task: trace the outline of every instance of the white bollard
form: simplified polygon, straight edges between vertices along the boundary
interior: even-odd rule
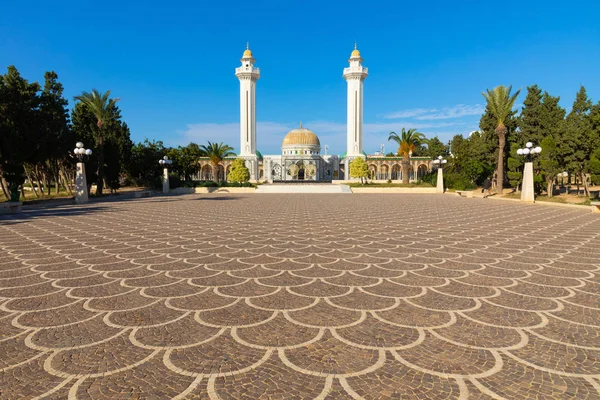
[[[83,162],[78,162],[76,168],[75,193],[75,203],[80,204],[87,203],[89,199],[88,196],[88,191],[86,178],[85,165]]]
[[[535,200],[534,192],[533,171],[533,166],[532,162],[526,162],[524,166],[522,187],[521,200],[522,201],[533,203]]]
[[[439,168],[438,171],[437,180],[436,193],[444,193],[443,176],[443,168]]]
[[[169,193],[170,186],[169,185],[169,181],[168,168],[164,168],[163,173],[163,193]]]

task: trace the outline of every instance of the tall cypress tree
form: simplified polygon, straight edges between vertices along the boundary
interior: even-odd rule
[[[12,200],[18,200],[18,194],[19,186],[23,184],[25,178],[24,164],[33,160],[39,141],[37,136],[39,131],[38,116],[39,98],[38,94],[40,87],[37,82],[31,83],[24,79],[14,66],[9,66],[6,74],[0,77],[0,172],[6,180],[9,186]]]
[[[58,75],[53,71],[44,73],[45,83],[40,98],[39,120],[40,126],[40,132],[43,137],[44,146],[43,153],[37,162],[47,164],[47,165],[54,178],[56,191],[58,194],[59,186],[59,176],[60,166],[65,160],[70,149],[74,146],[75,142],[70,127],[68,102],[63,96],[63,88],[62,84],[58,82]]]
[[[589,196],[588,185],[586,175],[589,170],[589,163],[592,153],[595,149],[596,142],[590,119],[590,113],[592,102],[588,97],[585,89],[582,85],[577,94],[571,111],[566,119],[563,139],[560,143],[560,151],[564,156],[564,161],[566,166],[569,171],[575,173],[581,183],[583,183],[584,195]]]
[[[524,106],[518,120],[518,125],[521,137],[514,142],[521,146],[526,142],[531,142],[537,145],[539,145],[544,137],[542,122],[543,105],[542,104],[542,92],[537,84],[532,86],[527,87],[527,95],[524,101]]]

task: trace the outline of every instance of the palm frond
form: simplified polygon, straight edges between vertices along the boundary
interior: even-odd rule
[[[482,94],[486,101],[490,112],[497,121],[497,126],[503,126],[505,123],[507,118],[511,113],[517,98],[520,93],[521,89],[518,90],[513,94],[511,96],[512,86],[505,87],[507,86],[500,85],[491,90],[487,89]]]

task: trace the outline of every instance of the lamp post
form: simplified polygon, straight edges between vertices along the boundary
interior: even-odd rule
[[[433,164],[436,164],[438,167],[437,183],[436,188],[436,192],[439,193],[444,193],[443,176],[443,165],[447,163],[447,160],[445,159],[440,155],[438,158],[433,160]]]
[[[87,203],[89,198],[88,197],[88,191],[85,168],[84,159],[85,156],[89,156],[93,153],[91,149],[85,149],[83,142],[77,142],[74,151],[75,156],[78,160],[76,168],[75,191],[75,203],[80,204]]]
[[[172,164],[172,160],[170,160],[166,155],[162,158],[164,159],[159,160],[159,164],[164,167],[163,168],[163,193],[169,193],[169,183],[168,166]]]
[[[526,160],[524,166],[523,177],[521,199],[521,201],[529,202],[533,203],[535,200],[534,192],[533,175],[533,168],[532,157],[533,155],[541,153],[542,149],[540,146],[534,147],[531,142],[527,142],[524,149],[517,149],[517,154],[520,155],[525,156]]]

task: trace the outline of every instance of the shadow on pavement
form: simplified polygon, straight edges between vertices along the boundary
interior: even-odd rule
[[[239,197],[227,196],[219,196],[215,197],[204,197],[193,199],[196,200],[204,201],[206,200],[210,201],[217,200],[237,200],[241,199]]]
[[[69,207],[62,206],[60,207],[37,208],[35,209],[25,210],[22,212],[14,214],[7,214],[0,216],[0,225],[12,225],[27,222],[38,218],[55,217],[65,217],[83,215],[101,211],[108,212],[112,212],[107,207],[97,206],[85,207],[75,206]]]

